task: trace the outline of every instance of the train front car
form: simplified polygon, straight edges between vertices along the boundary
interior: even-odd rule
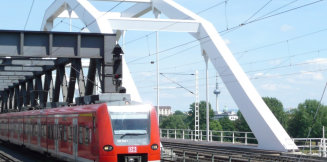
[[[99,159],[99,161],[107,161],[148,162],[160,162],[160,139],[158,122],[156,112],[154,108],[150,105],[127,105],[125,106],[109,106],[107,107],[109,117],[108,124],[103,124],[107,122],[100,122],[104,125],[97,127],[100,129],[108,129],[106,130],[97,130],[100,132],[99,137],[99,148],[101,149]]]

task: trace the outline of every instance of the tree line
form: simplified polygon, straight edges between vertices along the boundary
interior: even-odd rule
[[[297,108],[291,109],[289,111],[285,111],[284,107],[281,101],[276,98],[268,97],[263,97],[264,101],[281,124],[288,133],[292,138],[302,138],[307,137],[310,128],[312,128],[309,138],[322,138],[322,127],[327,125],[327,106],[321,104],[316,100],[306,100],[302,103],[298,104]],[[195,103],[191,103],[190,107],[188,112],[175,111],[174,115],[166,116],[160,116],[160,128],[167,129],[194,129],[194,109]],[[218,120],[213,120],[214,112],[209,103],[210,130],[221,131],[238,131],[247,132],[251,130],[245,120],[240,111],[237,112],[238,119],[234,121],[229,120],[227,117],[221,118]],[[199,104],[200,122],[200,130],[206,130],[206,102],[202,100]]]

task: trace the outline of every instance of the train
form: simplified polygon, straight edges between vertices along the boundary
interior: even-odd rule
[[[76,106],[46,109],[0,114],[0,140],[23,146],[29,149],[46,154],[64,161],[87,161],[112,162],[160,162],[160,139],[157,115],[153,106],[146,104],[112,106],[107,103],[100,103],[98,104],[82,105]]]

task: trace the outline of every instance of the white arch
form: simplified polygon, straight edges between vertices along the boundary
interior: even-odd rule
[[[244,72],[239,64],[230,51],[221,37],[212,24],[190,11],[171,0],[128,0],[135,2],[143,2],[136,4],[127,10],[120,13],[120,17],[106,17],[106,23],[101,20],[97,21],[98,29],[102,29],[102,25],[106,27],[113,27],[117,30],[169,30],[183,32],[187,32],[200,41],[201,47],[205,52],[220,75],[227,88],[232,96],[257,139],[260,148],[268,150],[289,151],[298,149],[287,133],[269,109]],[[169,20],[141,19],[136,17],[142,16],[152,8],[159,11],[171,19]],[[43,21],[42,29],[47,27],[47,23],[51,24],[53,17],[59,16],[49,8],[46,13],[46,17]],[[82,2],[86,4],[85,0],[58,0],[53,3],[57,3],[57,9],[64,3],[59,3],[71,1]],[[93,12],[93,8],[88,2],[89,5],[80,5],[89,12]],[[156,22],[146,28],[141,25],[149,25],[149,21]],[[85,22],[91,21],[80,17]],[[109,1],[123,1],[121,0],[106,0]],[[95,15],[99,14],[98,11],[94,11]],[[95,16],[87,18],[92,20]],[[89,30],[93,32],[98,32],[95,30]],[[137,90],[132,92],[137,94]],[[136,89],[134,82],[134,87],[130,87]],[[129,87],[126,87],[128,93]],[[218,67],[224,66],[223,69]]]

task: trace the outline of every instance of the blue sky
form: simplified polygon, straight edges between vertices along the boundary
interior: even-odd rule
[[[249,24],[227,33],[222,33],[223,38],[257,89],[261,96],[275,97],[282,101],[286,109],[293,108],[306,99],[320,99],[326,81],[327,59],[326,43],[327,39],[327,22],[323,19],[327,17],[327,0],[315,4],[275,16]],[[129,43],[124,46],[125,57],[144,102],[156,104],[156,91],[155,64],[150,64],[156,59],[152,55],[155,51],[155,35],[150,32],[132,31],[127,31],[125,41]],[[177,73],[190,74],[199,71],[200,99],[205,101],[205,65],[197,42],[160,53],[160,72],[194,92],[195,87],[194,75],[174,75],[168,73]],[[248,0],[230,0],[198,14],[212,23],[218,31],[222,31],[245,22],[249,18],[269,1],[267,0],[262,1]],[[9,1],[0,1],[0,29],[23,30],[32,0],[11,0]],[[175,110],[187,111],[195,98],[192,94],[166,79],[161,77],[160,105],[170,105]],[[29,20],[26,26],[26,30],[40,30],[44,12],[54,0],[35,0]],[[179,33],[159,32],[160,51],[194,40],[188,33]],[[262,16],[291,2],[291,4],[271,14],[280,12],[315,1],[316,0],[272,0],[269,4],[254,16],[250,21]],[[196,13],[222,2],[218,0],[174,0],[179,4]],[[237,109],[237,107],[219,77],[218,79],[221,94],[219,98],[219,108]],[[209,69],[210,81],[210,102],[215,106],[215,97],[212,93],[215,87],[216,73],[210,63]],[[118,3],[116,2],[92,2],[100,11],[106,11]],[[55,20],[55,24],[59,24],[53,29],[57,31],[69,31],[68,20],[64,19],[62,24],[60,18]],[[84,25],[78,20],[73,20],[73,31],[79,31]],[[128,7],[132,3],[123,3],[112,11],[120,11]],[[151,12],[143,17],[154,17]],[[146,57],[143,59],[132,61],[141,57]],[[132,41],[139,37],[143,38],[136,41]],[[166,18],[163,14],[160,18]],[[323,101],[326,105],[326,97]]]

